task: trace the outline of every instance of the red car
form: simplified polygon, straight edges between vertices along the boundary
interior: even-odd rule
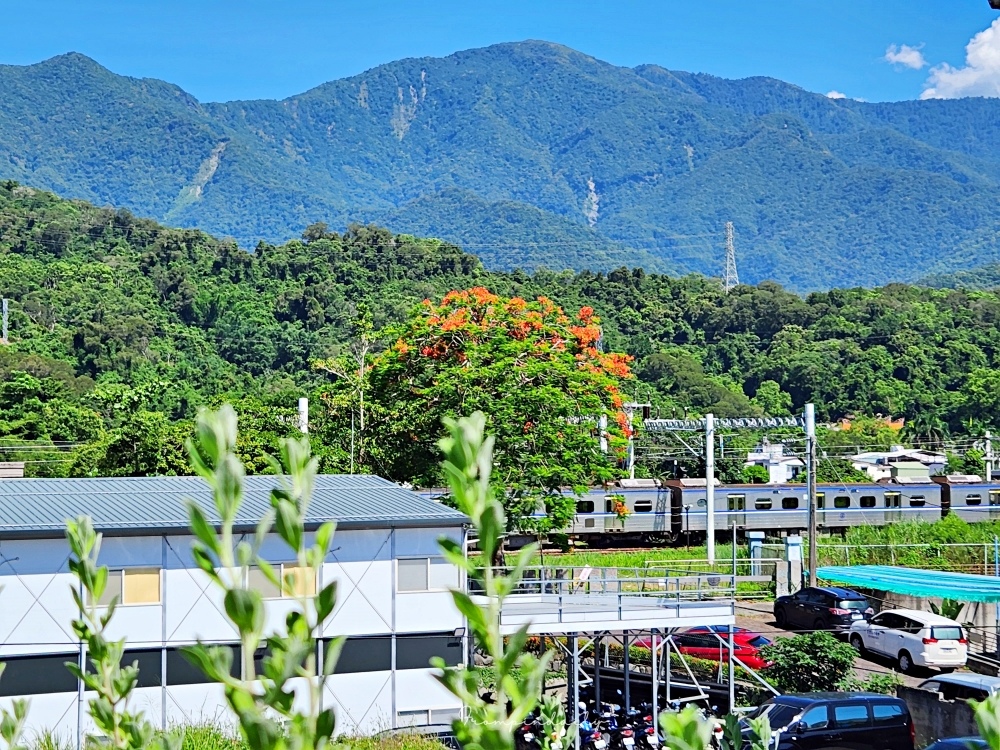
[[[692,628],[673,635],[673,640],[681,654],[701,659],[728,662],[728,626],[709,626]],[[761,669],[769,664],[760,657],[759,649],[771,643],[770,639],[745,628],[733,627],[734,653],[737,660],[752,669]],[[651,638],[641,638],[634,641],[635,645],[648,648],[651,644]]]

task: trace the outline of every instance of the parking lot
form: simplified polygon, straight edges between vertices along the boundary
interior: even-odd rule
[[[738,602],[737,607],[737,625],[753,630],[769,637],[794,635],[795,631],[779,628],[776,624],[772,613],[773,604],[769,602]],[[863,657],[856,657],[855,667],[859,677],[863,679],[873,674],[880,673],[898,672],[897,664],[886,659],[869,654]],[[912,675],[899,675],[904,685],[916,686],[934,672],[930,670],[918,670]]]

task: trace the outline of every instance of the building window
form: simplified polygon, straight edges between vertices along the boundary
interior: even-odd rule
[[[965,504],[971,506],[976,506],[981,505],[982,501],[982,496],[979,494],[968,494],[965,499]]]
[[[299,566],[295,563],[273,563],[272,567],[275,573],[283,583],[281,588],[267,577],[262,569],[256,566],[251,566],[248,571],[247,578],[247,588],[258,592],[265,599],[291,598],[298,596],[313,596],[316,592],[316,578],[315,571],[311,568]]]
[[[834,498],[834,508],[839,509],[845,509],[850,508],[851,504],[850,497],[848,496],[838,496]]]
[[[782,500],[782,509],[786,510],[797,509],[799,508],[799,499],[796,497],[783,497]]]
[[[140,569],[127,569],[109,570],[105,590],[97,602],[98,607],[107,607],[114,600],[123,605],[159,604],[161,600],[160,587],[160,570],[156,568],[144,568]]]
[[[449,589],[458,586],[458,569],[443,557],[425,558],[402,558],[397,560],[397,591],[404,592],[437,591]]]
[[[40,656],[6,656],[3,660],[6,664],[4,675],[0,682],[0,697],[6,697],[60,693],[76,693],[78,689],[77,678],[64,667],[66,662],[78,663],[79,653],[65,653]]]
[[[390,671],[392,667],[392,640],[390,636],[377,636],[373,637],[349,637],[343,645],[340,656],[335,666],[334,673],[339,674],[384,671]]]
[[[167,648],[166,653],[166,682],[167,686],[181,685],[204,684],[212,682],[200,669],[189,661],[180,648]],[[231,655],[230,676],[237,678],[241,676],[241,650],[239,645],[222,644],[218,647],[229,649]]]
[[[634,503],[634,511],[642,513],[651,512],[653,508],[652,501],[648,500],[639,500]]]
[[[594,501],[590,500],[581,500],[576,502],[576,513],[593,513],[595,509]]]
[[[770,510],[772,507],[772,499],[769,497],[759,497],[755,499],[755,510]]]
[[[862,496],[859,501],[859,506],[862,508],[874,508],[876,505],[876,498],[873,496]]]
[[[421,669],[430,669],[430,658],[437,656],[443,658],[447,666],[456,666],[464,663],[462,643],[462,638],[449,633],[433,635],[396,635],[396,670]]]

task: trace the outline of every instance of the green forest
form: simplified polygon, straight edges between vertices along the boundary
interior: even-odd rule
[[[554,364],[572,355],[596,374],[587,381],[564,380],[554,387],[593,394],[593,413],[619,414],[621,400],[650,401],[654,416],[790,414],[813,402],[822,421],[879,414],[908,419],[904,440],[929,444],[1000,428],[1000,300],[996,293],[893,284],[879,289],[839,289],[800,296],[769,282],[723,292],[717,280],[695,275],[675,277],[622,268],[608,272],[488,272],[476,257],[444,241],[395,234],[374,226],[352,226],[342,234],[313,223],[300,239],[276,246],[261,242],[252,253],[198,231],[168,228],[130,213],[63,199],[10,181],[0,183],[0,291],[10,302],[10,341],[0,348],[0,447],[6,460],[26,460],[29,475],[136,475],[188,472],[184,444],[199,406],[231,401],[241,416],[241,454],[250,471],[264,471],[279,437],[295,432],[297,398],[310,397],[310,434],[325,471],[367,471],[428,482],[426,455],[405,446],[419,424],[433,432],[433,424],[410,403],[415,381],[426,382],[425,393],[462,373],[436,354],[419,370],[397,355],[422,335],[428,352],[474,323],[443,317],[460,314],[452,289],[497,296],[510,312],[505,331],[527,330],[516,345],[532,343]],[[827,445],[888,445],[900,436],[862,418],[860,431],[824,433]],[[540,484],[583,483],[595,474],[585,465],[572,475],[551,476],[541,467],[528,467]],[[380,451],[351,444],[351,420],[369,420],[354,427],[379,437]],[[503,398],[483,403],[498,411],[519,400],[516,383],[496,386]],[[504,340],[493,338],[491,363],[522,356]],[[444,321],[432,340],[420,320],[431,309]],[[441,398],[432,419],[468,406]],[[455,385],[480,394],[491,385],[463,379]],[[537,378],[564,377],[556,364],[538,369]],[[455,355],[454,367],[479,354],[466,348]],[[596,359],[596,330],[607,359]],[[357,406],[360,392],[367,391],[364,416]]]
[[[488,269],[612,270],[625,264],[653,272],[718,274],[722,268],[724,224],[734,222],[741,277],[753,284],[770,278],[795,291],[906,281],[999,261],[1000,204],[990,199],[1000,188],[1000,103],[989,98],[871,103],[829,98],[781,81],[760,77],[734,81],[647,65],[632,69],[611,65],[556,43],[526,41],[458,52],[448,57],[400,60],[278,100],[201,102],[171,83],[118,75],[76,52],[27,66],[0,65],[0,177],[97,204],[123,207],[173,226],[196,227],[252,249],[260,238],[282,244],[319,220],[342,232],[352,222],[448,240],[476,254]]]

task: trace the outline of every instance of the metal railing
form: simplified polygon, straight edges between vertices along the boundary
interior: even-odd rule
[[[721,597],[732,598],[740,578],[729,573],[703,572],[685,572],[678,574],[668,574],[654,569],[581,566],[555,568],[547,566],[531,566],[525,569],[523,577],[512,593],[563,596],[595,596],[604,595],[630,597],[662,597],[670,595],[689,600],[702,600]],[[469,593],[481,593],[474,580],[469,579]]]

